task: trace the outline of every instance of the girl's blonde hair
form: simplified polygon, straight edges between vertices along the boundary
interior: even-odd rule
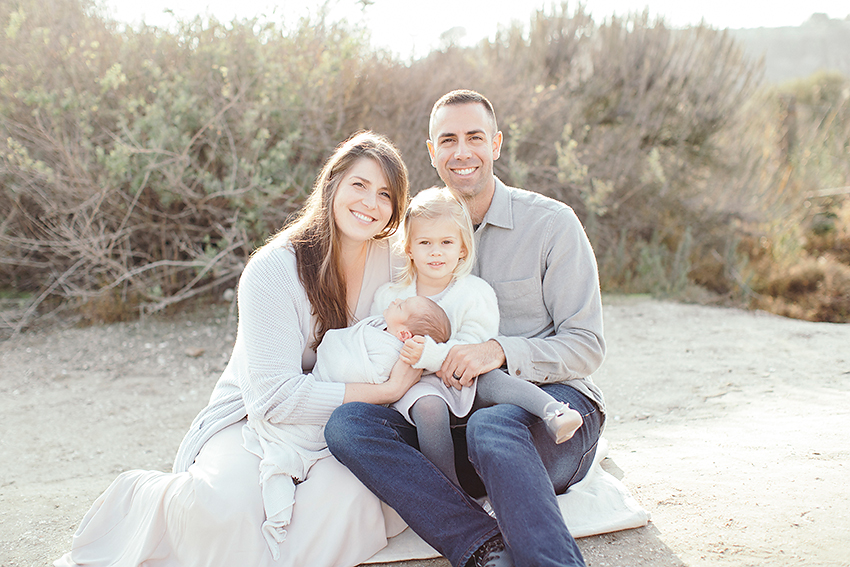
[[[268,240],[269,244],[281,237],[286,239],[295,251],[299,279],[305,290],[317,322],[315,331],[316,341],[310,346],[315,349],[329,330],[348,326],[353,316],[347,304],[346,284],[340,259],[339,235],[333,215],[333,202],[341,180],[353,165],[361,159],[368,158],[377,163],[386,179],[392,205],[392,214],[385,228],[373,238],[377,240],[391,236],[398,227],[409,198],[408,173],[399,151],[389,139],[382,135],[369,131],[360,131],[339,145],[318,175],[313,189],[300,213],[276,235]]]
[[[416,274],[416,269],[409,254],[411,235],[411,224],[415,219],[433,220],[444,218],[452,219],[460,231],[461,244],[467,255],[460,259],[453,272],[455,279],[471,274],[475,258],[474,231],[470,215],[465,205],[447,188],[432,187],[421,191],[412,199],[406,212],[402,224],[402,233],[403,237],[401,242],[407,262],[400,272],[400,281],[406,285],[412,283]]]

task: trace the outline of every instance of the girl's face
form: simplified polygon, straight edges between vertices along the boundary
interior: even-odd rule
[[[454,276],[453,272],[461,259],[466,257],[467,251],[462,242],[460,228],[451,218],[444,217],[431,220],[420,218],[411,219],[407,252],[414,265],[417,277],[420,282],[432,285],[448,285]]]
[[[332,209],[335,223],[340,235],[340,239],[343,244],[360,244],[374,237],[384,229],[391,218],[393,205],[387,181],[378,163],[370,158],[361,158],[352,165],[342,178],[333,199]]]

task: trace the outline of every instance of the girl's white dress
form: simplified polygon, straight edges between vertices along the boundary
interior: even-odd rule
[[[414,367],[423,369],[425,373],[419,382],[409,389],[407,393],[393,405],[411,423],[410,409],[414,402],[423,396],[434,395],[444,399],[453,415],[462,417],[469,413],[475,398],[476,384],[460,389],[448,387],[433,373],[439,370],[449,351],[454,345],[482,343],[498,335],[499,315],[497,299],[493,288],[483,279],[470,275],[455,280],[446,290],[431,298],[441,306],[447,314],[452,326],[451,339],[445,343],[436,343],[427,336],[422,357]],[[396,299],[405,299],[416,295],[416,281],[407,285],[387,284],[377,291],[371,311],[373,315],[381,312]]]
[[[295,490],[295,502],[287,536],[274,555],[261,529],[266,518],[260,486],[260,458],[243,446],[243,429],[249,416],[275,423],[323,425],[344,399],[345,384],[319,381],[310,374],[316,355],[309,347],[314,322],[306,295],[297,277],[294,253],[282,242],[264,247],[251,258],[240,280],[238,333],[231,359],[214,389],[208,406],[196,417],[177,454],[173,473],[135,470],[121,474],[92,505],[73,538],[71,551],[53,563],[58,567],[89,566],[156,567],[348,567],[362,563],[386,545],[388,539],[406,527],[398,515],[373,495],[350,471],[331,456],[319,459]],[[387,243],[373,243],[370,249],[356,317],[365,318],[375,289],[391,280],[392,260]]]

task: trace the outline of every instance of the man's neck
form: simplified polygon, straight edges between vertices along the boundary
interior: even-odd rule
[[[492,202],[495,191],[495,177],[489,188],[465,200],[465,202],[470,213],[471,218],[473,225],[479,225],[483,220]]]

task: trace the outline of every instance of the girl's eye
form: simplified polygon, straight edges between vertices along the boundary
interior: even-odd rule
[[[444,240],[443,243],[445,245],[452,245],[453,243],[453,241],[451,240]]]

